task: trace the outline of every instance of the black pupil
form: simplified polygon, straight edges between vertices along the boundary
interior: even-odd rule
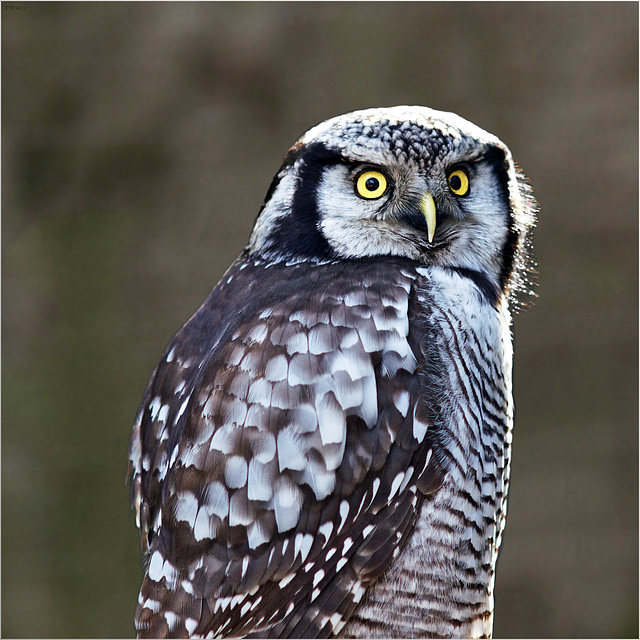
[[[379,183],[380,184],[378,179],[374,177],[370,177],[366,180],[365,185],[365,187],[368,191],[372,192],[376,191],[379,187]]]
[[[455,191],[459,190],[462,186],[462,183],[461,178],[457,175],[452,175],[450,178],[450,185],[451,189]]]

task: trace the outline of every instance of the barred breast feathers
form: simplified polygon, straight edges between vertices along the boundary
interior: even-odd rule
[[[506,513],[512,420],[510,314],[504,299],[496,307],[489,303],[473,280],[447,269],[429,268],[419,286],[416,303],[429,320],[423,347],[425,361],[431,363],[427,374],[433,395],[440,399],[432,422],[443,445],[436,450],[447,473],[441,488],[424,501],[413,533],[405,549],[386,575],[378,581],[342,632],[341,637],[377,638],[382,637],[489,637],[492,630],[494,570]]]

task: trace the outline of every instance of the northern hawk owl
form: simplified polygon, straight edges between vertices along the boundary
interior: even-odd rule
[[[456,115],[426,108],[407,106],[356,111],[314,126],[291,147],[267,194],[248,243],[196,313],[170,341],[147,386],[130,441],[132,492],[146,562],[135,623],[139,637],[489,637],[492,631],[495,566],[505,520],[512,435],[512,355],[510,303],[526,284],[528,235],[534,224],[536,205],[506,146],[497,138]]]

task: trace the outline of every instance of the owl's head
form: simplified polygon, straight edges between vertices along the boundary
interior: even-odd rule
[[[499,139],[456,115],[415,105],[357,111],[325,121],[308,131],[290,149],[269,190],[249,241],[248,251],[272,260],[326,260],[402,256],[426,265],[436,265],[477,272],[506,295],[523,286],[528,258],[526,236],[535,223],[535,204],[526,180],[515,166],[509,150]]]

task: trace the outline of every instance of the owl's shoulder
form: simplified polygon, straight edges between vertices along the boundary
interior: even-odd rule
[[[312,315],[322,308],[368,306],[375,310],[381,296],[386,300],[407,298],[415,282],[423,278],[424,270],[411,260],[400,258],[319,261],[297,260],[272,262],[243,256],[232,265],[196,312],[175,335],[165,351],[165,357],[196,357],[224,342],[224,337],[245,324],[267,320],[268,324],[273,324],[274,310],[302,311]]]
[[[300,347],[296,341],[305,340],[319,367],[323,349],[337,350],[356,336],[365,353],[382,349],[382,342],[387,341],[394,350],[384,362],[393,371],[408,351],[406,343],[413,285],[420,277],[413,262],[402,258],[324,261],[297,260],[285,261],[269,261],[242,254],[227,271],[196,312],[172,338],[153,372],[140,405],[130,444],[131,473],[134,478],[134,502],[139,510],[143,507],[139,479],[144,474],[147,485],[143,491],[151,503],[158,500],[164,475],[153,471],[170,467],[169,453],[174,451],[187,422],[189,405],[220,376],[240,378],[237,366],[244,357],[243,369],[255,364],[250,376],[262,377],[268,362],[276,363],[282,351],[290,359]]]

